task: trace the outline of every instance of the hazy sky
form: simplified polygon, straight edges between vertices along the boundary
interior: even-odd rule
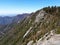
[[[0,0],[0,17],[2,15],[13,14],[26,13],[34,12],[35,11],[44,7],[49,6],[56,6],[54,5],[59,6],[60,6],[60,0]]]

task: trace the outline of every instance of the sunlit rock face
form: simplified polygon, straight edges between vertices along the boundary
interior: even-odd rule
[[[54,30],[50,31],[50,34],[46,33],[44,36],[34,43],[33,40],[30,41],[26,44],[29,45],[60,45],[60,34],[55,34]],[[47,35],[47,36],[46,37],[46,35]]]
[[[44,40],[41,42],[39,42],[41,43],[36,45],[60,45],[60,35],[56,35],[52,36],[49,40]]]
[[[39,22],[43,17],[44,19],[45,11],[41,10],[37,16],[36,17],[35,22]]]
[[[32,27],[30,27],[28,31],[27,31],[23,37],[24,38],[27,36],[30,31],[31,31]]]
[[[28,43],[26,44],[28,45],[32,45],[33,44],[33,40]]]

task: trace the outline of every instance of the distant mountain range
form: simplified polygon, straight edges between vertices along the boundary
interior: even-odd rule
[[[18,14],[17,16],[13,16],[9,17],[11,16],[7,16],[1,17],[0,15],[0,25],[5,25],[10,24],[14,22],[18,22],[16,21],[24,19],[26,16],[30,15],[26,13],[24,14]]]

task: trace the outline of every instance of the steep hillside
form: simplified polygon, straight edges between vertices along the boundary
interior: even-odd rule
[[[31,13],[30,16],[28,16],[26,18],[19,23],[15,24],[10,28],[9,31],[0,39],[0,45],[41,45],[41,42],[43,42],[50,39],[52,35],[53,36],[53,34],[60,34],[60,14],[59,14],[60,13],[60,8],[57,7],[55,8],[55,7],[53,7],[54,10],[52,11],[52,7],[47,7],[37,11],[34,13]],[[47,39],[45,40],[45,39]],[[43,43],[42,44],[43,45]],[[49,44],[48,44],[49,45]]]
[[[16,16],[9,17],[9,16],[0,17],[0,38],[6,34],[14,25],[20,23],[20,21],[22,21],[25,17],[29,15],[30,14],[25,13],[23,14],[19,14]]]

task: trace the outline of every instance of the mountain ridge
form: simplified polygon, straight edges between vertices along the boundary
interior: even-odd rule
[[[21,22],[19,22],[18,24],[13,24],[13,26],[10,28],[8,32],[6,32],[6,34],[4,36],[2,36],[2,38],[0,39],[0,45],[41,45],[42,42],[42,45],[44,44],[43,41],[45,41],[44,39],[49,40],[51,39],[51,36],[55,36],[53,34],[60,34],[60,25],[59,24],[60,24],[60,10],[59,10],[60,8],[57,7],[54,7],[52,8],[52,7],[46,7],[42,9],[30,14],[30,15],[23,19]],[[57,11],[57,8],[58,8],[59,11]],[[48,45],[51,45],[47,43]],[[41,39],[42,41],[40,41]],[[51,32],[53,32],[51,33]],[[10,27],[10,26],[9,27]],[[48,37],[48,38],[47,37]],[[46,38],[47,38],[47,39]],[[38,42],[38,43],[37,43]],[[36,43],[37,43],[37,44]],[[57,44],[57,43],[56,43]],[[46,44],[45,44],[46,45]],[[59,44],[58,45],[59,45]]]
[[[22,19],[28,15],[30,14],[27,13],[23,13],[25,14],[19,14],[16,16],[3,16],[5,17],[0,16],[0,24],[3,25],[11,24],[12,23],[14,19],[17,20],[15,18],[19,19],[18,18]]]

